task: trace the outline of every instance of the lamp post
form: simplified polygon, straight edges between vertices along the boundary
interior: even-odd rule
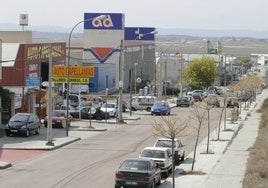
[[[68,43],[68,52],[67,69],[67,92],[66,96],[67,102],[67,110],[66,127],[66,136],[68,136],[68,131],[69,117],[68,119],[69,115],[69,100],[70,88],[69,84],[70,86],[70,74],[69,70],[70,64],[70,53],[71,37],[74,30],[78,25],[87,21],[91,21],[95,19],[99,20],[103,20],[107,18],[107,16],[105,15],[99,15],[101,16],[93,17],[94,18],[85,19],[75,24],[71,30],[69,34]]]

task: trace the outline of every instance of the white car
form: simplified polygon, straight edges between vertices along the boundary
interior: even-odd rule
[[[185,150],[183,145],[180,140],[175,138],[174,141],[174,152],[173,150],[174,155],[174,159],[177,165],[178,164],[180,163],[178,162],[184,161],[185,157]],[[172,152],[172,140],[169,138],[160,138],[155,142],[154,147],[156,147],[169,148]]]
[[[101,111],[109,113],[109,116],[112,117],[116,117],[117,113],[117,103],[115,102],[106,102],[108,103],[104,103],[101,107]]]
[[[161,173],[166,177],[168,177],[169,173],[173,172],[172,171],[172,154],[169,148],[153,147],[145,147],[141,152],[139,156],[139,158],[149,158],[155,161],[159,166],[161,170]]]

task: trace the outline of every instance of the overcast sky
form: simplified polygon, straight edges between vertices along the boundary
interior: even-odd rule
[[[268,30],[268,10],[268,0],[94,0],[96,1],[88,0],[2,0],[0,8],[0,24],[10,23],[19,24],[19,14],[24,13],[29,14],[29,25],[47,25],[68,27],[70,28],[83,19],[84,12],[91,13],[125,13],[125,23],[127,27],[143,27],[170,28],[205,29],[215,29],[219,30],[224,29],[241,29],[264,30]]]

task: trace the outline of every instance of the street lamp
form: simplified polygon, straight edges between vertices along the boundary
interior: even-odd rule
[[[66,127],[66,136],[68,136],[68,131],[69,117],[68,119],[69,115],[69,100],[70,88],[69,84],[70,86],[70,79],[69,81],[70,75],[69,71],[70,63],[70,53],[71,37],[74,30],[78,25],[87,21],[91,21],[95,19],[100,20],[104,20],[108,17],[105,15],[101,15],[99,16],[87,19],[85,19],[75,24],[71,30],[69,34],[68,43],[68,53],[67,70],[67,92],[66,96],[67,102],[67,110],[66,114],[67,112]]]

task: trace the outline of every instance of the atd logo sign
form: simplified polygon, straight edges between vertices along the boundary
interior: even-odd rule
[[[103,20],[103,21],[97,18],[96,17],[93,21],[92,19],[92,25],[95,27],[99,27],[97,28],[102,27],[106,27],[108,28],[113,27],[113,23],[110,15],[109,14],[105,20]]]
[[[84,20],[89,20],[93,18],[95,18],[91,21],[85,21],[84,24],[84,29],[109,29],[122,30],[124,27],[124,22],[125,22],[124,18],[124,14],[110,13],[85,13],[84,16]],[[105,15],[108,17],[104,20],[101,20],[97,19],[98,15],[99,17],[101,15]]]

